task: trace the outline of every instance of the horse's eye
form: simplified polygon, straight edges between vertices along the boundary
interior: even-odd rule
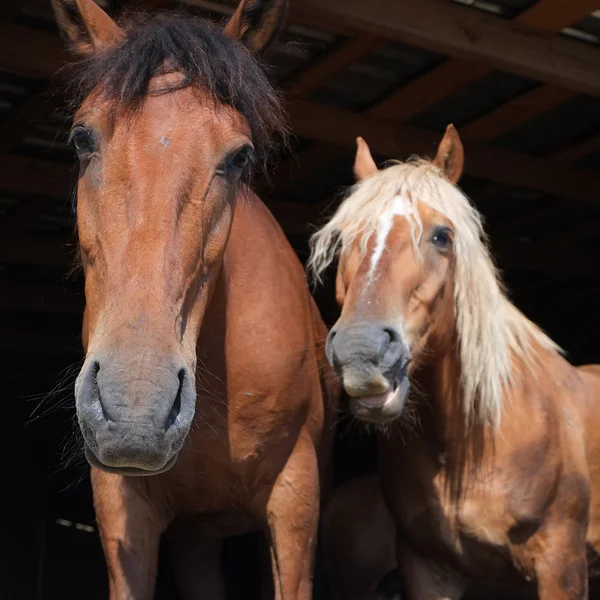
[[[444,251],[449,249],[451,244],[452,238],[452,233],[450,229],[443,227],[437,227],[434,231],[431,240],[434,245],[440,250]]]
[[[253,150],[251,146],[244,146],[228,158],[226,169],[227,174],[234,179],[239,179],[253,162],[254,156]]]
[[[80,156],[95,152],[95,140],[93,134],[82,126],[77,126],[72,131],[69,140],[73,145]]]

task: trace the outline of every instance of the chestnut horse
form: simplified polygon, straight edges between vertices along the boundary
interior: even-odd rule
[[[343,312],[328,336],[327,356],[342,378],[355,417],[388,426],[379,443],[379,470],[383,494],[397,528],[396,555],[406,600],[456,599],[485,581],[534,587],[542,600],[586,598],[588,593],[588,562],[600,549],[600,367],[571,367],[554,343],[507,300],[484,238],[481,217],[456,185],[463,169],[463,148],[456,130],[449,125],[434,161],[416,159],[378,171],[366,143],[359,137],[355,168],[359,182],[331,219],[313,238],[310,265],[317,276],[339,254],[336,291]]]
[[[276,598],[308,600],[311,596],[313,560],[319,515],[320,482],[330,454],[330,420],[336,400],[336,379],[325,362],[324,343],[327,332],[310,295],[301,264],[271,214],[247,185],[251,163],[263,164],[268,150],[286,129],[279,99],[253,55],[263,51],[281,27],[286,10],[285,0],[243,0],[223,31],[190,17],[165,16],[120,27],[91,0],[52,0],[58,23],[74,51],[83,58],[72,85],[81,100],[70,135],[80,161],[77,201],[78,234],[85,279],[86,307],[83,336],[87,354],[75,387],[76,407],[87,459],[91,463],[94,503],[109,573],[111,599],[153,597],[159,537],[175,518],[174,540],[193,541],[191,572],[185,572],[179,560],[175,566],[184,597],[223,597],[223,582],[217,577],[222,538],[251,530],[264,530],[269,541]],[[185,515],[197,515],[191,530],[181,522]]]

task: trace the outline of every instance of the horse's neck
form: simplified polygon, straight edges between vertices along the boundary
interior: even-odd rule
[[[463,460],[465,452],[469,452],[469,447],[479,444],[483,428],[468,423],[465,414],[463,400],[459,383],[460,365],[450,346],[448,351],[437,357],[420,370],[416,379],[416,391],[414,400],[419,426],[430,450],[450,460],[452,454],[457,454],[455,460]]]

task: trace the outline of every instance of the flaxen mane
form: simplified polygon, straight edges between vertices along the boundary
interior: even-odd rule
[[[454,226],[454,250],[456,257],[454,276],[456,331],[461,372],[462,396],[466,419],[470,422],[473,417],[490,424],[497,424],[500,419],[504,392],[513,378],[516,367],[513,355],[521,358],[520,364],[531,366],[534,360],[536,347],[560,351],[557,345],[529,320],[507,299],[488,249],[480,215],[458,187],[449,182],[433,163],[421,159],[394,165],[357,184],[329,222],[312,237],[309,269],[317,280],[338,254],[343,255],[357,242],[365,253],[368,241],[377,231],[384,215],[393,210],[392,203],[397,196],[401,196],[411,205],[407,217],[411,224],[414,246],[417,253],[422,231],[417,204],[421,202],[445,215]]]

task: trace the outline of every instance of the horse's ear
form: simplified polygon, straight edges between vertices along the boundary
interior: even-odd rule
[[[240,4],[225,27],[224,32],[227,36],[238,40],[246,46],[253,53],[260,54],[265,51],[284,25],[288,6],[288,0],[241,0]]]
[[[92,0],[52,0],[52,5],[60,32],[74,54],[79,57],[88,57],[99,51],[106,49],[118,43],[124,39],[125,35],[122,29]]]
[[[464,163],[464,149],[459,135],[453,124],[448,125],[444,136],[438,148],[437,154],[433,162],[442,170],[447,178],[454,183],[458,183],[463,171]]]
[[[357,145],[357,150],[353,169],[356,179],[360,181],[370,177],[376,173],[378,169],[374,160],[372,157],[369,146],[361,136],[356,139]]]

